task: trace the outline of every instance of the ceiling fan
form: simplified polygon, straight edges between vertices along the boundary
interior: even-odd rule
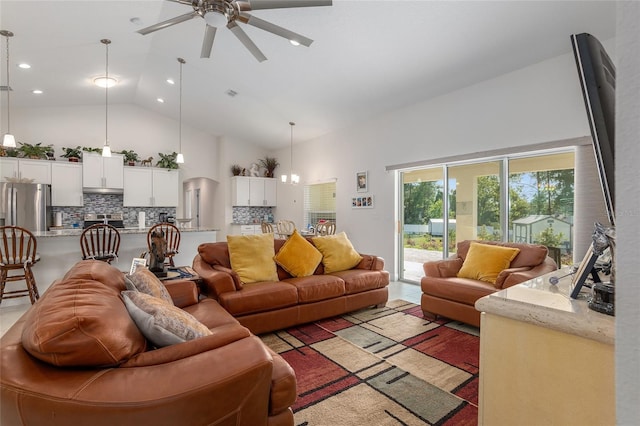
[[[253,10],[323,6],[332,6],[332,0],[250,0],[246,1],[232,0],[167,0],[193,7],[193,11],[150,26],[137,31],[139,33],[144,35],[181,23],[199,16],[203,18],[206,22],[204,37],[201,50],[201,58],[210,58],[217,27],[224,25],[232,32],[259,62],[266,61],[266,57],[238,24],[238,22],[256,27],[287,39],[294,43],[301,44],[308,47],[314,41],[306,37],[251,15],[247,13]]]

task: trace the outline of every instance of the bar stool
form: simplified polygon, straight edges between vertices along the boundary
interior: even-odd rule
[[[117,258],[120,244],[120,235],[118,230],[113,226],[106,224],[95,224],[85,229],[82,233],[80,239],[80,244],[82,252],[82,260],[92,259],[103,261],[110,263]]]
[[[152,249],[152,233],[161,231],[167,243],[167,247],[165,253],[165,263],[169,266],[175,266],[173,258],[178,253],[181,238],[180,231],[174,224],[164,222],[155,225],[150,228],[147,234],[148,252],[151,253]]]
[[[37,242],[34,236],[29,230],[15,226],[1,226],[0,231],[2,240],[0,250],[0,303],[5,299],[29,296],[32,305],[39,299],[39,294],[34,276],[30,267],[39,261],[40,257],[37,253]],[[5,286],[7,282],[21,281],[26,281],[26,288],[19,290],[5,291]],[[9,271],[22,271],[17,274],[9,273]]]

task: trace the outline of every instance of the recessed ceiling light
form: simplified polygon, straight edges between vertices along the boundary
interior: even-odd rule
[[[25,63],[20,63],[18,66],[19,68],[24,69],[29,69],[32,67],[29,64]]]
[[[130,17],[130,22],[135,25],[141,25],[142,23],[141,19],[138,17],[132,17],[131,19]]]
[[[42,90],[36,89],[31,92],[34,94],[42,94],[43,92]]]
[[[169,78],[169,79],[166,80],[167,83],[173,85],[175,84],[175,81],[174,80]]]
[[[162,103],[166,102],[163,100],[165,99],[160,98],[157,98],[157,102]]]
[[[289,40],[292,45],[296,46],[300,46],[300,42],[299,42],[295,40]]]
[[[117,80],[115,78],[109,77],[110,78],[102,77],[98,77],[93,80],[95,85],[96,85],[103,88],[109,87],[109,88],[114,86],[117,84]]]

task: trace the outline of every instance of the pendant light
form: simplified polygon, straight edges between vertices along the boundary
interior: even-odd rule
[[[298,175],[293,173],[293,126],[295,126],[295,122],[289,122],[290,128],[291,137],[290,146],[290,173],[289,177],[286,175],[281,175],[281,181],[286,184],[288,179],[291,184],[298,184],[300,179]]]
[[[182,68],[186,61],[182,58],[176,58],[180,64],[179,87],[179,151],[177,155],[176,162],[180,164],[184,163],[184,157],[182,153],[182,74],[183,76]]]
[[[0,35],[6,37],[6,70],[7,80],[6,84],[7,100],[7,132],[3,138],[3,147],[16,147],[16,143],[14,135],[11,134],[10,129],[10,94],[11,90],[9,75],[10,70],[9,61],[9,38],[14,35],[11,31],[5,30],[1,30]]]
[[[108,134],[108,98],[109,84],[105,84],[105,142],[102,151],[102,157],[111,157],[111,149],[109,145]],[[101,43],[105,45],[106,51],[106,57],[105,64],[106,62],[105,81],[108,82],[109,80],[108,68],[109,60],[108,49],[111,42],[109,39],[102,39]]]

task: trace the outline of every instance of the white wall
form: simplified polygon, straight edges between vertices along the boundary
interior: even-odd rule
[[[345,231],[359,251],[376,254],[385,258],[387,269],[396,277],[396,268],[393,264],[395,246],[397,238],[395,216],[395,172],[385,172],[385,166],[566,139],[590,135],[573,57],[567,54],[470,87],[379,117],[372,121],[301,144],[294,144],[294,164],[304,184],[337,177],[337,215],[338,231]],[[302,186],[279,185],[277,217],[302,220]],[[369,193],[375,197],[375,209],[352,209],[350,199],[357,194],[355,187],[355,173],[364,170],[369,172]],[[285,171],[289,168],[289,150],[282,150],[275,153]]]

